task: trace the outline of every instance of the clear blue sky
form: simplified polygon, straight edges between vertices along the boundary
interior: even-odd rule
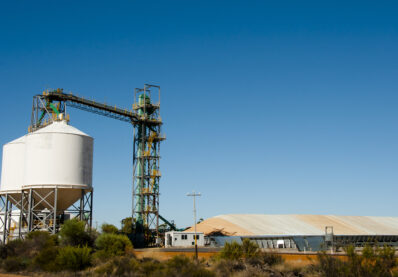
[[[162,86],[162,102],[161,111],[167,140],[161,145],[161,214],[183,227],[192,223],[192,201],[185,194],[194,189],[204,194],[198,201],[198,216],[205,218],[225,213],[319,214],[398,216],[398,16],[397,1],[132,1],[0,1],[0,143],[3,144],[26,133],[30,120],[32,96],[47,88],[61,87],[83,96],[129,108],[132,103],[132,90],[148,82]],[[71,124],[96,138],[94,155],[95,221],[118,224],[121,218],[128,216],[131,210],[132,128],[129,124],[70,108]]]

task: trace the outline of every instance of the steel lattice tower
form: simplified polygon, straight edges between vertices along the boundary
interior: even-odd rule
[[[154,236],[158,237],[159,215],[159,180],[161,176],[159,168],[159,150],[160,144],[165,138],[161,133],[161,129],[162,121],[160,117],[160,87],[146,84],[143,89],[139,88],[135,89],[133,109],[138,118],[138,123],[135,124],[134,135],[133,164],[133,218],[137,228],[142,228],[146,240],[148,243]]]

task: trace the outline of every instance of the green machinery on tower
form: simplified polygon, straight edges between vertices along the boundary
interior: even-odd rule
[[[155,85],[145,84],[143,88],[136,88],[134,91],[134,102],[131,110],[122,109],[117,107],[101,103],[75,95],[71,93],[64,93],[62,89],[48,90],[39,95],[34,96],[33,102],[30,132],[37,130],[51,123],[56,120],[63,119],[69,120],[69,116],[66,112],[67,106],[91,112],[123,121],[133,124],[134,129],[133,150],[133,183],[132,216],[136,235],[133,239],[137,241],[137,245],[153,245],[159,243],[158,240],[161,234],[159,228],[159,219],[165,222],[170,228],[175,230],[175,226],[159,215],[159,182],[161,175],[159,168],[159,158],[160,142],[166,139],[161,132],[162,121],[160,115],[160,87]]]

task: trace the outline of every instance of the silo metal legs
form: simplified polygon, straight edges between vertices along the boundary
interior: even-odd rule
[[[5,244],[8,233],[8,207],[9,209],[8,200],[8,195],[6,194],[0,196],[1,201],[0,214],[0,222],[1,226],[0,226],[2,233],[2,244]]]
[[[19,229],[22,237],[27,233],[38,230],[44,230],[54,234],[58,232],[61,225],[69,214],[71,218],[75,217],[86,222],[87,226],[91,228],[92,224],[92,209],[93,191],[81,189],[81,196],[77,203],[73,204],[69,209],[63,210],[59,208],[58,200],[60,193],[59,188],[55,187],[43,189],[44,188],[36,189],[34,188],[23,191],[21,203],[21,212]]]
[[[57,224],[57,204],[58,188],[49,188],[45,190],[41,190],[31,189],[24,191],[23,196],[21,214],[22,214],[21,219],[22,224],[26,221],[27,232],[38,230],[46,230],[54,234],[57,232],[58,225]],[[21,228],[25,228],[22,225]]]
[[[68,211],[70,214],[75,213],[78,218],[82,221],[85,221],[87,226],[91,229],[92,225],[92,221],[93,201],[93,189],[89,190],[86,190],[82,189],[81,192],[81,197],[79,201],[79,205],[77,208],[74,204]]]
[[[82,189],[81,192],[81,196],[77,203],[68,208],[67,213],[80,220],[85,222],[87,226],[90,230],[92,226],[93,194],[93,189],[88,190]]]
[[[53,210],[54,208],[53,215],[53,220],[52,218],[53,223],[52,234],[54,234],[56,233],[57,225],[57,204],[58,190],[56,187],[54,190],[54,203]]]
[[[21,203],[21,199],[19,199],[13,195],[6,194],[2,194],[0,197],[0,222],[1,244],[5,244],[9,239],[19,235],[19,230],[21,230],[17,227],[18,221],[17,216],[18,211],[18,207]],[[14,231],[18,229],[18,235],[16,235]]]

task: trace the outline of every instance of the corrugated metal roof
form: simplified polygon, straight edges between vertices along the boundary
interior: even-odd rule
[[[291,236],[297,235],[301,236],[324,235],[326,226],[333,226],[334,234],[337,235],[398,235],[398,217],[353,216],[319,215],[276,215],[254,214],[230,214],[226,215],[221,215],[207,219],[197,225],[197,231],[209,234],[213,232],[222,231],[227,235],[240,236],[256,235],[267,236]],[[191,231],[190,227],[187,231]]]

